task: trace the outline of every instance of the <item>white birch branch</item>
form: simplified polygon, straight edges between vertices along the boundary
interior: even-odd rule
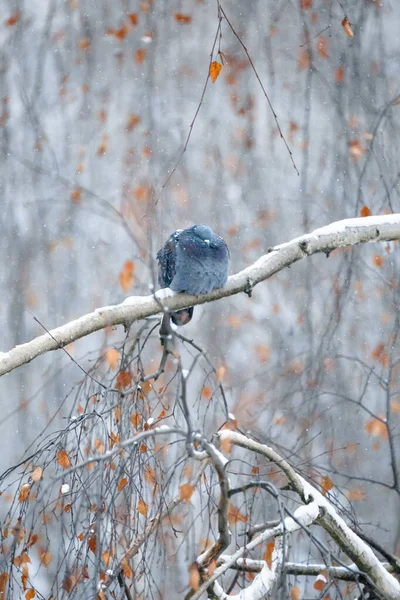
[[[279,577],[283,559],[283,545],[281,539],[277,537],[272,555],[271,568],[263,560],[263,565],[258,574],[250,585],[239,592],[239,594],[231,595],[226,593],[217,581],[214,582],[213,591],[214,595],[223,600],[263,600],[271,596]]]
[[[253,289],[258,283],[307,256],[321,252],[328,253],[339,247],[374,241],[400,240],[400,214],[388,215],[349,219],[336,222],[273,248],[270,252],[260,257],[255,263],[229,278],[225,287],[201,296],[182,294],[163,300],[163,305],[172,311],[191,305],[201,304]],[[72,321],[21,345],[15,347],[8,352],[0,352],[0,376],[3,375],[45,353],[65,346],[76,340],[109,326],[122,325],[128,326],[134,322],[159,313],[160,309],[159,303],[152,296],[131,296],[121,304],[103,307]]]
[[[232,566],[240,558],[246,553],[249,552],[260,544],[285,534],[289,534],[302,528],[308,527],[319,518],[319,509],[316,502],[310,502],[310,503],[299,507],[294,513],[295,520],[291,517],[286,518],[276,526],[264,531],[247,544],[238,549],[225,563],[215,569],[213,573],[200,587],[191,597],[191,600],[198,600],[211,584],[212,584]],[[263,589],[264,597],[267,592],[266,587],[267,583],[272,581],[269,575],[265,570],[258,582],[257,589]],[[246,596],[247,600],[251,597],[250,596]],[[201,554],[198,560],[201,561]],[[261,595],[258,599],[263,597]]]
[[[373,582],[379,591],[386,600],[400,600],[400,584],[385,568],[375,555],[371,548],[352,531],[323,494],[316,489],[294,470],[288,462],[281,457],[271,448],[255,441],[239,433],[228,430],[224,430],[218,433],[221,440],[227,440],[231,443],[263,455],[280,467],[288,479],[291,488],[298,493],[304,502],[311,502],[319,507],[320,514],[318,522],[331,536],[343,552],[354,562],[358,569],[367,575]]]
[[[363,574],[354,563],[344,566],[328,566],[324,563],[316,564],[305,564],[301,563],[285,562],[285,573],[289,575],[306,576],[318,576],[322,571],[327,572],[330,578],[334,579],[338,579],[346,581],[353,581],[358,577],[362,577]],[[241,571],[248,572],[259,573],[265,567],[265,560],[260,560],[245,558],[240,558],[229,568]],[[217,567],[230,560],[230,555],[221,554],[217,562]],[[387,562],[383,562],[382,565],[388,572],[394,572],[393,566]]]

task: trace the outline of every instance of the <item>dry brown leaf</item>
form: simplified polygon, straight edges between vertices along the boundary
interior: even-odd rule
[[[354,34],[352,30],[351,24],[348,19],[347,16],[345,16],[341,23],[344,30],[346,34],[350,37],[354,37]]]
[[[324,572],[322,572],[318,575],[314,584],[314,588],[318,591],[322,591],[325,587],[328,582],[327,574],[324,570]]]
[[[293,586],[290,593],[290,599],[293,600],[300,600],[301,596],[301,591],[299,587],[297,586]]]
[[[26,483],[22,485],[19,492],[19,496],[18,498],[20,503],[24,502],[28,497],[31,489],[30,484]]]
[[[323,495],[326,495],[334,486],[334,484],[330,478],[331,477],[325,476],[323,478],[322,476],[321,483],[322,491]]]
[[[97,540],[96,536],[97,535],[93,534],[89,536],[88,541],[88,545],[89,549],[94,553],[92,554],[96,554]]]
[[[195,490],[194,486],[188,483],[184,483],[186,484],[182,484],[179,488],[180,498],[186,502],[188,504]]]
[[[134,274],[135,266],[133,262],[129,260],[124,263],[123,268],[119,275],[119,281],[122,289],[125,293],[132,287],[134,280]]]
[[[120,354],[116,349],[112,348],[111,348],[107,350],[105,355],[106,361],[112,371],[116,371],[117,369],[120,356]]]
[[[355,488],[357,487],[350,489],[346,494],[347,499],[350,501],[362,501],[366,499],[366,495],[365,491],[361,488]]]
[[[120,372],[117,377],[115,385],[116,389],[121,389],[129,387],[131,383],[131,374],[128,372]]]
[[[199,589],[200,585],[200,576],[197,563],[193,562],[189,567],[189,584],[192,590],[196,591]]]
[[[67,453],[64,449],[62,449],[58,451],[56,460],[59,465],[66,469],[68,469],[71,465],[70,460]]]
[[[139,513],[146,517],[147,517],[148,511],[148,504],[141,498],[140,497],[138,504],[137,509]]]
[[[121,492],[127,484],[127,478],[122,478],[119,482],[117,489],[118,492]]]
[[[360,212],[360,216],[363,217],[367,217],[371,215],[371,211],[368,206],[364,205],[361,209]]]
[[[248,516],[241,513],[239,509],[235,506],[233,504],[229,503],[228,512],[228,519],[229,523],[234,524],[238,522],[248,523]]]
[[[216,61],[213,61],[210,66],[210,70],[209,73],[212,81],[214,84],[219,75],[223,65]]]
[[[43,469],[39,466],[35,468],[31,475],[32,480],[36,483],[41,480],[42,477]]]
[[[266,563],[269,569],[273,568],[272,567],[272,559],[273,553],[275,546],[275,541],[271,541],[267,543],[267,546],[263,556],[263,559]]]
[[[25,595],[25,599],[28,600],[33,600],[31,599],[35,598],[36,594],[34,589],[30,588],[26,593]]]
[[[146,57],[147,52],[146,49],[142,48],[138,48],[140,49],[137,49],[134,55],[134,59],[137,65],[138,64],[142,64]]]
[[[39,552],[39,558],[41,563],[44,567],[48,567],[50,564],[53,558],[51,553],[49,551],[43,550]]]
[[[388,431],[386,423],[379,419],[375,418],[370,418],[372,419],[368,420],[365,426],[366,432],[372,437],[380,437],[384,439],[388,439]]]
[[[178,22],[182,24],[187,24],[191,23],[192,19],[192,16],[190,15],[185,14],[181,13],[175,13],[175,20]]]

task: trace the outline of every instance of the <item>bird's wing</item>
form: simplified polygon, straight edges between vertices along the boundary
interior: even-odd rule
[[[158,266],[158,282],[161,288],[169,287],[176,273],[176,248],[178,232],[174,232],[157,254]]]

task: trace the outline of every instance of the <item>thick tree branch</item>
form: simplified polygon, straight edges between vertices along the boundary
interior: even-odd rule
[[[360,571],[354,563],[347,566],[328,566],[323,563],[319,564],[305,564],[301,563],[285,562],[285,571],[287,575],[308,576],[316,576],[323,571],[326,571],[332,579],[338,579],[348,581],[353,581],[357,578],[362,578],[364,574]],[[240,558],[229,568],[241,571],[258,573],[261,572],[265,565],[265,561],[246,558]],[[230,555],[221,555],[217,562],[217,567],[230,560]],[[388,563],[382,563],[382,566],[389,572],[393,572],[393,567]]]
[[[225,287],[201,296],[182,294],[163,300],[164,306],[171,310],[176,310],[189,305],[195,305],[212,301],[244,291],[249,292],[259,283],[267,279],[276,273],[307,256],[321,252],[328,253],[339,247],[374,241],[400,240],[400,214],[388,215],[342,220],[275,247],[267,254],[262,256],[252,265],[230,277]],[[122,325],[128,326],[134,322],[158,313],[160,309],[160,303],[152,296],[129,297],[122,304],[100,308],[53,330],[27,343],[17,346],[8,352],[0,352],[0,376],[5,374],[47,352],[61,348],[78,339],[109,326]]]
[[[289,486],[300,495],[304,502],[316,504],[320,513],[317,521],[331,536],[340,548],[356,565],[358,569],[368,576],[385,599],[390,600],[400,600],[400,584],[385,568],[375,555],[371,549],[357,534],[352,531],[323,494],[298,474],[292,466],[267,445],[259,443],[239,433],[227,430],[223,430],[218,434],[221,440],[229,440],[230,443],[263,455],[281,468],[288,480]],[[230,562],[225,564],[234,564]]]

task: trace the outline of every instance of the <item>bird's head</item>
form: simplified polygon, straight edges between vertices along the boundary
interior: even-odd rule
[[[218,239],[218,237],[209,226],[200,224],[198,224],[191,227],[191,232],[195,239],[199,240],[205,244],[209,246],[213,247]]]

